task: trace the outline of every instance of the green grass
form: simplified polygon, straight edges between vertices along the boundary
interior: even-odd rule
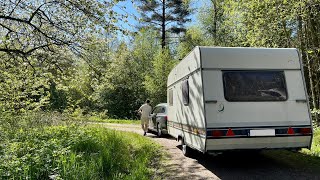
[[[105,119],[95,116],[91,116],[89,117],[85,117],[81,118],[81,121],[88,122],[98,122],[107,123],[124,124],[139,124],[141,123],[140,120],[133,120],[117,119]]]
[[[153,174],[153,170],[159,162],[161,157],[160,150],[160,146],[148,139],[136,134],[127,132],[119,132],[101,127],[83,126],[65,123],[58,125],[57,124],[28,126],[19,124],[11,128],[7,120],[0,119],[0,179],[151,179]]]
[[[316,156],[320,157],[320,128],[318,128],[314,130],[313,140],[311,149],[310,150],[306,149],[304,149],[301,151],[302,153],[314,156]]]
[[[262,153],[266,156],[276,160],[280,163],[289,165],[290,166],[305,169],[307,169],[311,171],[318,172],[320,171],[320,130],[319,128],[314,131],[314,135],[311,149],[310,150],[306,149],[302,149],[301,151],[296,153],[294,152],[282,150],[268,151]]]
[[[275,160],[276,161],[281,164],[284,164],[291,167],[307,170],[312,172],[316,172],[318,173],[320,169],[320,157],[310,155],[299,152],[294,152],[283,150],[275,150],[273,151],[269,151],[263,152],[263,156],[264,154],[265,156]]]

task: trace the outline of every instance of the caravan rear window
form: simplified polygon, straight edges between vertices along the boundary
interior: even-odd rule
[[[287,100],[287,92],[284,73],[283,71],[223,71],[224,94],[227,101],[283,101]]]

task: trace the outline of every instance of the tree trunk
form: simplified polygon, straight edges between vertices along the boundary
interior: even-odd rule
[[[309,81],[310,85],[310,89],[312,97],[312,102],[313,108],[316,108],[317,107],[316,104],[315,96],[314,87],[312,76],[312,70],[309,57],[308,53],[306,51],[306,60],[308,69]]]
[[[309,75],[310,88],[312,97],[312,104],[314,109],[318,108],[317,107],[315,96],[314,87],[312,78],[312,74],[311,70],[312,72],[309,56],[307,51],[306,54],[306,58]],[[316,122],[318,127],[320,125],[318,119],[318,115],[319,114],[315,113],[315,124]]]
[[[319,47],[319,40],[317,34],[317,24],[315,20],[316,17],[315,17],[313,13],[310,4],[308,7],[309,13],[308,13],[309,15],[308,20],[309,18],[310,23],[309,21],[309,26],[311,33],[310,33],[312,41],[313,47]]]
[[[312,42],[313,43],[310,43],[313,52],[312,57],[313,61],[316,66],[314,66],[315,75],[315,79],[314,79],[316,83],[313,88],[315,89],[317,101],[319,99],[319,95],[320,91],[319,84],[319,73],[317,72],[320,67],[320,56],[318,52],[317,54],[317,50],[320,46],[320,42],[319,41],[317,27],[319,27],[319,25],[316,20],[317,18],[316,14],[311,7],[312,4],[309,4],[308,7],[308,15],[309,24],[308,22],[310,32],[309,32],[308,36]],[[319,109],[319,103],[318,101],[315,108],[318,109]]]
[[[162,29],[161,40],[161,45],[162,49],[164,49],[166,45],[166,33],[165,35],[166,27],[166,23],[165,25],[166,21],[165,10],[166,9],[165,0],[163,0],[162,3],[162,20],[161,29],[162,27],[161,31]]]
[[[312,87],[311,87],[314,94],[312,94],[313,98],[314,98],[313,103],[313,108],[318,109],[319,109],[319,105],[318,101],[319,95],[319,73],[317,72],[320,66],[319,61],[319,57],[317,54],[317,49],[319,46],[319,41],[317,33],[317,27],[318,25],[316,21],[315,22],[316,17],[315,13],[312,8],[312,4],[307,4],[308,6],[307,11],[308,17],[307,15],[308,21],[307,20],[308,30],[308,37],[310,50],[312,50],[312,61],[314,64],[314,68],[310,67],[310,68],[314,73],[313,82],[315,82]],[[319,117],[316,113],[315,119],[316,117],[316,122],[319,127],[320,124]],[[310,57],[308,53],[307,57],[310,61]]]
[[[311,93],[312,104],[312,108],[316,108],[316,99],[314,90],[314,86],[312,74],[312,70],[309,57],[307,50],[308,49],[306,46],[308,43],[308,40],[304,38],[307,33],[307,30],[306,23],[303,22],[302,15],[302,11],[300,6],[300,13],[297,18],[299,44],[302,56],[302,59],[306,62],[307,68],[305,72],[308,72],[306,73],[308,76],[308,81],[305,83],[309,83],[309,93]],[[316,113],[314,117],[316,121],[317,123],[318,116]],[[306,42],[305,44],[305,40],[307,41],[307,43]]]
[[[217,8],[217,4],[216,0],[214,0],[212,1],[214,8],[214,15],[213,28],[214,26],[213,32],[213,36],[214,42],[216,45],[217,30],[217,14],[218,14],[217,10],[218,12]]]

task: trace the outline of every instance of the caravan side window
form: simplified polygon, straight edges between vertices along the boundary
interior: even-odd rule
[[[190,105],[189,104],[189,86],[188,79],[184,81],[183,80],[182,86],[182,90],[183,104],[186,106]]]
[[[171,89],[170,88],[168,93],[170,94],[168,94],[169,98],[169,106],[173,106],[173,90]]]

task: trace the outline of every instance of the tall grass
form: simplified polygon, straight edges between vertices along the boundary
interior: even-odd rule
[[[32,121],[33,115],[15,117],[9,116],[5,118],[1,118],[0,125],[0,179],[150,179],[152,175],[152,169],[151,164],[155,164],[159,161],[158,156],[161,156],[159,146],[154,144],[152,141],[136,134],[130,133],[119,132],[101,127],[88,127],[70,123],[58,123],[51,120],[44,123]]]
[[[83,121],[94,122],[100,122],[109,123],[124,124],[141,124],[141,121],[139,120],[133,120],[117,119],[102,119],[98,117],[94,116],[90,116],[92,117],[89,117],[85,119],[83,119]]]

